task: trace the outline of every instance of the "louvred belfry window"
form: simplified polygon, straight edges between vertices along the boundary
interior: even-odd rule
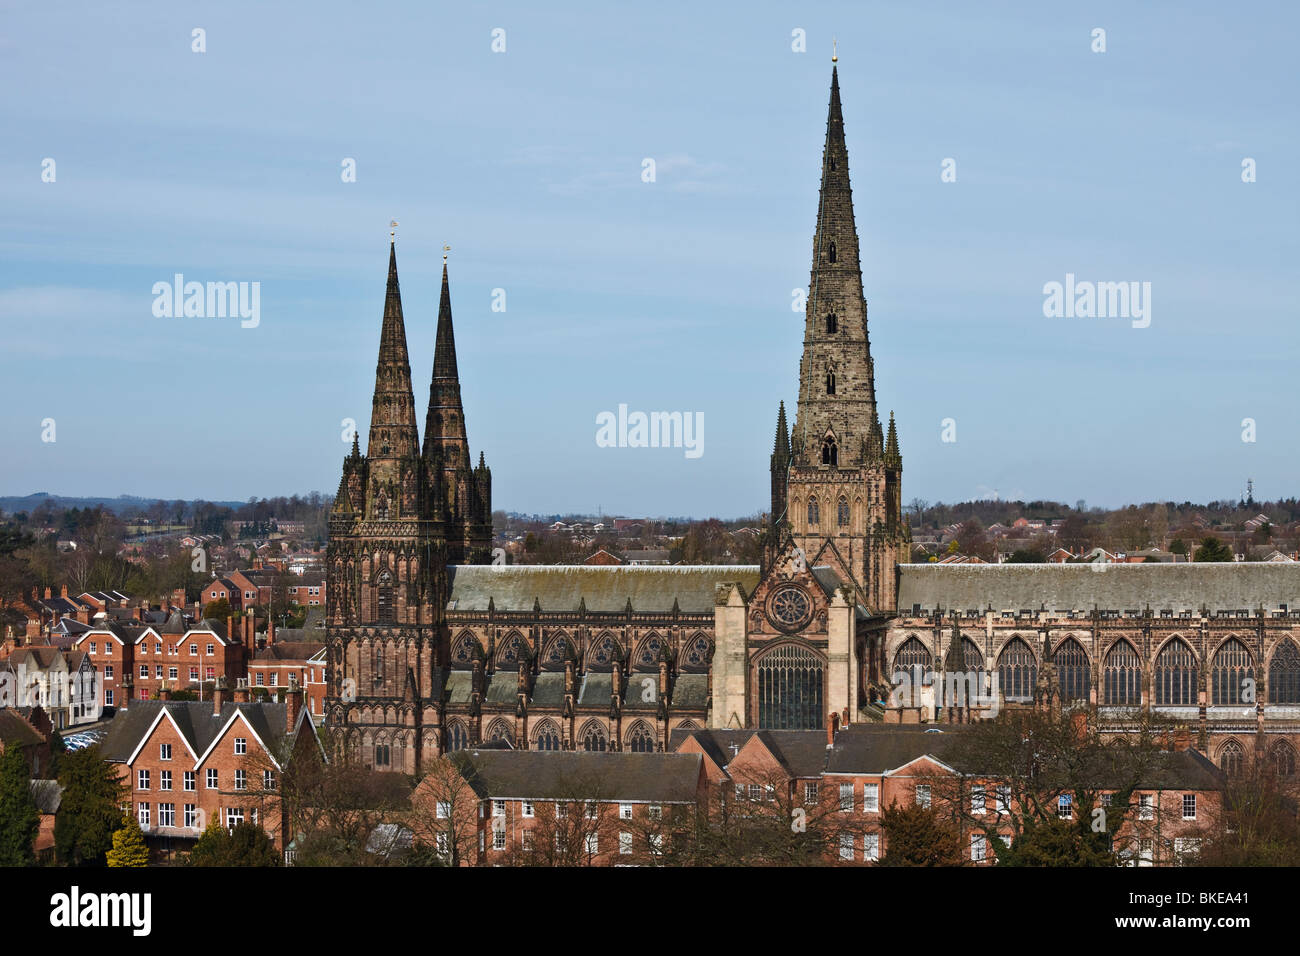
[[[377,621],[381,624],[391,624],[396,622],[394,602],[394,592],[391,573],[385,569],[379,576],[377,580]]]

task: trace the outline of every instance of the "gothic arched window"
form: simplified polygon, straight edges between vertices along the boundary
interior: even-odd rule
[[[1176,638],[1168,643],[1157,656],[1154,669],[1155,701],[1156,705],[1189,706],[1197,704],[1198,665],[1194,653],[1186,643]]]
[[[1141,662],[1134,648],[1126,641],[1120,640],[1111,649],[1105,659],[1103,677],[1103,703],[1107,705],[1137,707],[1140,703],[1140,693],[1142,674]]]
[[[1279,777],[1288,778],[1294,776],[1296,769],[1296,751],[1286,740],[1281,740],[1274,744],[1269,753],[1269,759],[1272,769]]]
[[[820,523],[820,517],[819,504],[815,498],[810,498],[807,512],[809,529],[815,529]]]
[[[823,440],[822,453],[822,463],[834,466],[838,466],[838,451],[837,444],[834,438],[829,436]]]
[[[1058,647],[1053,656],[1053,661],[1057,668],[1061,701],[1065,706],[1079,701],[1087,702],[1090,695],[1090,666],[1088,657],[1082,646],[1074,638],[1069,638]]]
[[[459,721],[454,721],[449,725],[448,732],[448,749],[451,751],[457,751],[469,748],[469,737],[468,732],[464,724]]]
[[[609,665],[614,659],[617,651],[613,638],[606,633],[596,644],[591,653],[590,664],[595,665]]]
[[[542,751],[559,751],[562,747],[560,734],[553,722],[549,720],[545,720],[540,724],[535,736],[534,749]]]
[[[499,718],[491,723],[487,732],[486,740],[502,740],[513,745],[513,732],[509,724],[503,719]]]
[[[827,333],[832,334],[836,333],[838,329],[838,325],[837,316],[833,313],[831,313],[826,316],[825,323]]]
[[[687,666],[699,667],[707,665],[709,661],[709,643],[707,638],[702,635],[698,635],[686,651],[685,662]]]
[[[453,648],[451,656],[454,664],[467,664],[473,661],[476,643],[476,639],[467,632],[462,634]]]
[[[759,663],[757,668],[759,727],[765,729],[818,730],[823,727],[823,695],[824,687],[823,666],[819,658],[809,650],[793,645],[783,645],[766,654]]]
[[[846,498],[842,496],[838,499],[837,512],[837,525],[840,527],[848,527],[850,520],[850,513],[849,504]]]
[[[512,632],[503,643],[498,655],[499,664],[505,666],[516,665],[520,659],[521,639],[518,633]]]
[[[902,645],[896,653],[894,660],[894,672],[901,671],[907,672],[911,676],[914,668],[919,667],[922,675],[932,667],[932,657],[929,651],[921,641],[915,636],[910,636]]]
[[[655,741],[654,736],[644,721],[636,721],[625,736],[625,750],[641,753],[650,753],[655,751]]]
[[[663,644],[657,635],[652,635],[642,642],[636,663],[641,666],[655,666],[659,661]]]
[[[1276,649],[1269,667],[1267,692],[1269,702],[1279,704],[1293,704],[1300,703],[1300,650],[1291,639],[1284,639]]]
[[[584,751],[603,752],[608,749],[608,739],[604,728],[597,723],[593,722],[587,724],[582,735],[582,743]]]
[[[1242,746],[1235,740],[1228,740],[1219,751],[1219,766],[1226,773],[1230,775],[1238,775],[1241,771],[1244,759],[1244,752]]]
[[[1246,701],[1242,699],[1243,690],[1248,686],[1245,682],[1249,679],[1253,685],[1254,675],[1253,661],[1247,648],[1235,638],[1230,638],[1221,646],[1212,659],[1211,674],[1211,703],[1217,705],[1234,705],[1254,702],[1254,692],[1248,694]]]
[[[1037,674],[1037,663],[1035,655],[1024,641],[1014,637],[1004,648],[998,658],[997,666],[999,681],[999,689],[1007,700],[1029,701],[1033,698]]]
[[[826,391],[828,395],[836,395],[836,377],[834,371],[827,371],[825,379],[826,387]]]
[[[381,624],[395,624],[395,611],[393,597],[392,574],[386,569],[379,574],[377,581],[377,622]]]
[[[384,651],[382,646],[375,647],[374,668],[374,679],[376,683],[381,683],[385,677],[385,670]]]
[[[828,254],[828,261],[834,264],[837,260],[837,252],[836,245],[833,241],[829,243]]]

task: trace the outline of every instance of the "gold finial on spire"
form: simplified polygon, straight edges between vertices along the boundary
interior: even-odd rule
[[[837,40],[833,35],[833,48],[832,63],[836,63],[838,58],[837,55]]]
[[[394,219],[390,221],[390,241],[395,241],[395,230],[399,223]]]
[[[443,249],[443,255],[444,265],[447,263],[448,253],[451,247],[445,243],[442,249]]]

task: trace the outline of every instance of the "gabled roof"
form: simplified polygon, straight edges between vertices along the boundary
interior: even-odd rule
[[[242,716],[275,757],[281,755],[281,743],[285,737],[286,705],[282,703],[224,703],[220,715],[214,716],[212,701],[131,701],[129,708],[119,710],[110,725],[100,746],[101,753],[106,761],[127,762],[149,736],[157,723],[164,718],[160,712],[165,710],[192,752],[200,756],[206,752],[238,715]]]
[[[702,766],[700,754],[689,754],[510,751],[491,751],[477,749],[454,754],[468,783],[483,798],[553,800],[583,800],[664,803],[695,803]]]
[[[826,735],[824,731],[762,730],[709,730],[674,731],[669,740],[669,750],[676,752],[692,736],[715,764],[724,769],[757,737],[757,742],[762,744],[791,776],[800,778],[815,777],[822,773],[826,762]],[[734,756],[731,751],[733,744],[737,748]]]
[[[546,566],[518,565],[449,566],[451,582],[448,611],[486,611],[490,599],[497,611],[532,611],[536,602],[545,611],[577,612],[581,600],[589,612],[622,613],[630,602],[634,612],[671,611],[675,600],[682,613],[713,613],[716,587],[725,582],[740,582],[750,594],[759,581],[759,567],[746,565],[670,566],[609,566],[587,565]]]
[[[43,737],[17,712],[11,708],[0,709],[0,741],[4,741],[7,746],[19,746],[40,745],[45,742]]]

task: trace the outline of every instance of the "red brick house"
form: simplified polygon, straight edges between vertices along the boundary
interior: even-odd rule
[[[312,723],[302,703],[302,690],[292,686],[284,703],[249,703],[246,690],[236,692],[234,702],[221,680],[209,700],[198,702],[159,700],[139,702],[116,715],[100,747],[104,759],[115,765],[130,791],[130,806],[150,844],[159,849],[186,849],[213,820],[229,827],[244,821],[260,824],[283,851],[288,821],[278,796],[280,778],[290,760],[325,757]]]

